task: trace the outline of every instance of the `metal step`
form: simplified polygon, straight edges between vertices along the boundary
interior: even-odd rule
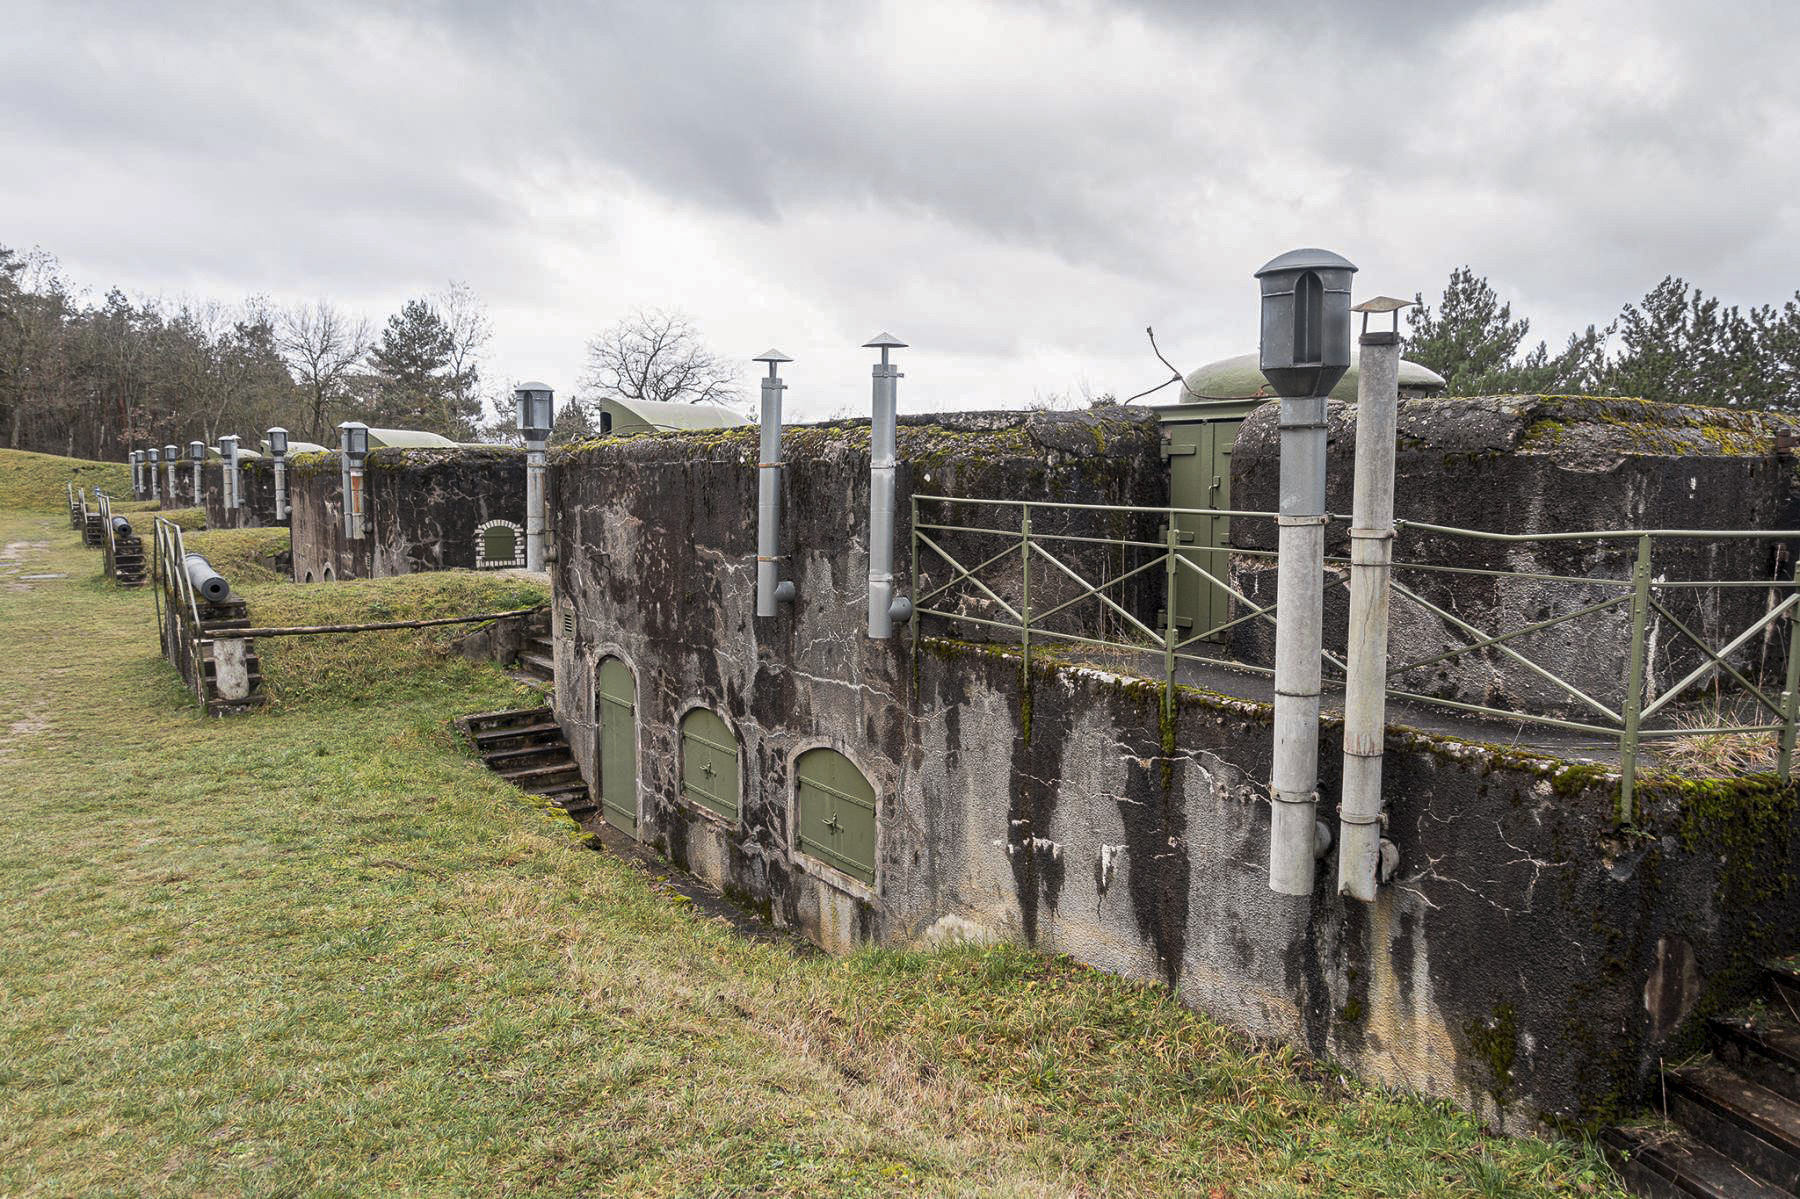
[[[1800,1187],[1800,1105],[1748,1079],[1722,1063],[1705,1059],[1693,1065],[1666,1073],[1670,1117],[1697,1138],[1772,1185],[1792,1192]]]
[[[1788,1193],[1752,1176],[1731,1160],[1683,1130],[1665,1123],[1641,1128],[1607,1129],[1600,1137],[1603,1150],[1632,1192],[1655,1199],[1774,1199]]]

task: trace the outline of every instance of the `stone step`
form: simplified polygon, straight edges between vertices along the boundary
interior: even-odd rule
[[[1792,1192],[1800,1187],[1800,1105],[1750,1080],[1720,1062],[1706,1059],[1666,1074],[1669,1117],[1695,1137],[1769,1184]]]
[[[460,724],[474,736],[496,730],[515,730],[521,727],[554,720],[549,706],[501,710],[475,714],[460,718]]]
[[[553,680],[555,671],[553,659],[529,651],[521,653],[519,660],[520,667],[529,673],[546,680]]]
[[[1771,959],[1763,963],[1763,970],[1770,1003],[1791,1015],[1800,1014],[1800,965],[1788,959]]]
[[[1660,1123],[1648,1127],[1606,1130],[1600,1137],[1603,1150],[1631,1191],[1651,1199],[1774,1199],[1787,1193],[1752,1176],[1728,1158],[1681,1129]]]
[[[560,762],[572,762],[567,743],[558,735],[555,740],[492,751],[482,750],[482,758],[490,768],[499,771],[516,769],[529,765],[549,765]]]
[[[1792,1101],[1800,1101],[1800,1020],[1771,1008],[1753,1013],[1714,1017],[1710,1023],[1718,1058],[1754,1082]]]
[[[480,752],[485,754],[490,750],[515,748],[545,737],[551,737],[559,741],[564,738],[559,725],[552,721],[543,721],[528,725],[490,729],[472,733],[471,737]]]
[[[502,778],[526,790],[576,781],[579,777],[579,771],[572,759],[564,762],[541,766],[531,766],[513,769],[504,769],[496,771]]]
[[[579,780],[579,774],[572,772],[569,777],[546,781],[542,781],[520,784],[515,782],[514,785],[529,794],[545,797],[564,790]]]

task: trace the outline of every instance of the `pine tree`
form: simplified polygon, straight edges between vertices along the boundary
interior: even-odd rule
[[[479,415],[479,399],[472,406],[461,398],[460,381],[452,377],[453,334],[447,324],[427,300],[417,299],[408,301],[399,312],[390,317],[369,360],[376,374],[375,392],[365,418],[369,423],[427,430],[463,439],[473,436],[472,419]]]
[[[1514,358],[1531,325],[1527,318],[1513,319],[1511,305],[1502,302],[1485,277],[1476,277],[1468,265],[1454,269],[1436,311],[1422,302],[1409,312],[1408,358],[1439,373],[1447,380],[1449,395],[1472,395],[1514,390],[1516,383]]]

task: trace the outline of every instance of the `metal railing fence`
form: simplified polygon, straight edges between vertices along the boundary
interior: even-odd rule
[[[158,515],[155,519],[151,575],[163,655],[175,665],[203,706],[207,699],[204,663],[203,632],[195,591],[185,568],[186,553],[183,530],[174,522]]]
[[[1743,543],[1795,541],[1798,531],[1653,529],[1508,534],[1398,520],[1390,587],[1396,612],[1404,606],[1457,639],[1425,653],[1389,658],[1389,697],[1471,716],[1559,729],[1615,743],[1621,763],[1620,821],[1632,822],[1641,748],[1659,738],[1741,734],[1775,736],[1777,770],[1783,782],[1791,777],[1800,695],[1800,596],[1784,543],[1774,547],[1775,570],[1760,578],[1667,578],[1666,563],[1693,560],[1695,553]],[[1184,662],[1272,677],[1273,669],[1252,631],[1274,628],[1279,600],[1256,594],[1271,579],[1277,553],[1244,537],[1235,544],[1197,545],[1185,540],[1181,521],[1275,521],[1275,513],[915,495],[912,500],[913,633],[928,619],[964,625],[1017,640],[1028,672],[1034,645],[1056,643],[1160,660],[1166,703],[1171,709]],[[1486,674],[1508,669],[1538,691],[1535,706],[1506,706],[1404,684],[1430,668],[1478,661]],[[1460,612],[1451,586],[1517,593],[1547,614],[1487,629]],[[1624,635],[1621,675],[1610,693],[1570,676],[1577,661],[1605,661],[1604,641]],[[1568,543],[1593,574],[1521,569],[1510,554]],[[1182,628],[1183,590],[1217,587],[1228,613],[1205,628]],[[1680,701],[1694,699],[1711,680],[1715,720],[1669,722]],[[1765,663],[1773,640],[1780,639],[1780,679],[1777,691],[1744,656],[1760,640]],[[1671,685],[1657,686],[1649,662],[1653,638],[1681,676]],[[1347,557],[1328,554],[1327,590],[1347,589]],[[1327,643],[1321,666],[1328,679],[1342,682],[1345,651]],[[1533,648],[1532,638],[1563,630],[1562,661]],[[1093,530],[1100,520],[1134,526],[1137,532]],[[1716,639],[1699,627],[1723,621],[1733,628]],[[1721,699],[1728,679],[1733,686],[1730,711]],[[1348,518],[1331,516],[1330,524],[1347,529]],[[1427,556],[1403,554],[1417,545]],[[1762,592],[1761,612],[1749,613]]]

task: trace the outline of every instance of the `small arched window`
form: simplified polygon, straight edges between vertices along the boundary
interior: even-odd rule
[[[525,562],[523,528],[514,522],[496,519],[485,522],[476,528],[475,569],[494,569],[523,566]]]
[[[683,796],[698,806],[730,821],[738,820],[740,805],[740,777],[737,741],[730,728],[720,716],[705,708],[695,708],[683,718],[680,729]]]
[[[801,754],[796,763],[797,840],[800,851],[872,886],[875,880],[876,802],[874,789],[859,769],[845,756],[830,748],[817,748]]]

